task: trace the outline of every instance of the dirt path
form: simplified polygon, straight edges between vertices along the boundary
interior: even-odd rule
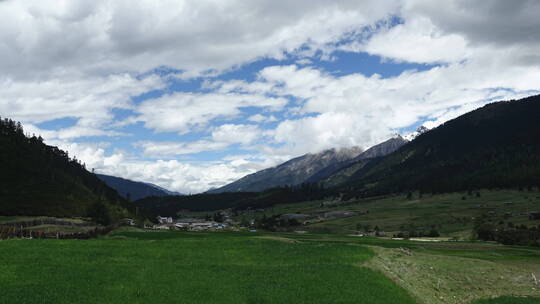
[[[254,238],[265,239],[269,239],[283,242],[290,243],[299,243],[299,241],[297,240],[292,239],[283,237],[275,236],[258,236]]]

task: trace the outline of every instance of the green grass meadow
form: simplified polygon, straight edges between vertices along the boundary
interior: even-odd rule
[[[536,304],[540,303],[540,300],[536,298],[513,297],[512,297],[499,297],[501,298],[489,299],[483,299],[473,302],[473,304]]]
[[[108,238],[88,240],[9,240],[0,242],[0,303],[7,303],[358,303],[416,303],[408,293],[381,273],[359,265],[371,258],[375,254],[368,248],[357,244],[325,242],[293,242],[255,237],[251,234],[156,232],[124,232]]]
[[[465,239],[470,239],[474,223],[473,218],[486,215],[490,212],[495,213],[489,218],[495,222],[502,221],[506,223],[511,222],[517,225],[524,224],[530,226],[540,225],[540,220],[529,220],[527,211],[540,211],[540,191],[496,190],[481,190],[468,193],[423,194],[421,198],[417,191],[410,200],[405,195],[371,198],[347,202],[335,206],[327,207],[321,206],[322,201],[313,201],[295,204],[285,204],[277,205],[265,211],[266,216],[288,213],[318,214],[339,210],[356,212],[360,215],[344,218],[330,218],[319,221],[314,219],[310,225],[298,227],[298,229],[319,233],[346,234],[352,234],[356,232],[359,225],[379,226],[380,230],[392,234],[400,231],[421,230],[428,230],[434,227],[444,236]],[[238,217],[257,217],[263,214],[251,212]]]
[[[506,246],[483,242],[446,242],[432,243],[330,234],[195,232],[163,231],[144,231],[133,228],[124,228],[101,238],[88,240],[16,239],[0,241],[0,303],[342,303],[489,304],[525,304],[540,303],[540,289],[532,280],[531,273],[540,274],[540,248]]]

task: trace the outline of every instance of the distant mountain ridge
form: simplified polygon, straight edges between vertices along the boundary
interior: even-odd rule
[[[374,146],[365,151],[358,147],[335,149],[329,149],[319,153],[311,154],[307,154],[290,160],[277,166],[260,171],[242,178],[232,183],[220,188],[208,191],[208,193],[233,192],[245,191],[249,192],[260,191],[279,186],[290,185],[298,185],[304,183],[316,183],[328,178],[337,172],[356,163],[363,162],[364,160],[384,156],[396,150],[400,147],[408,142],[402,136],[397,136],[384,142]]]
[[[402,136],[398,135],[385,141],[370,148],[353,159],[352,158],[352,162],[357,162],[357,161],[385,156],[395,151],[400,148],[404,145],[409,142],[409,141]]]
[[[327,187],[338,185],[346,180],[351,176],[366,168],[366,165],[377,159],[385,156],[397,150],[410,141],[398,135],[372,147],[352,159],[331,165],[323,169],[316,174],[312,176],[308,182],[318,182]]]
[[[244,177],[234,182],[217,189],[210,190],[208,193],[234,192],[256,192],[279,186],[290,185],[297,185],[306,182],[309,178],[330,165],[352,159],[359,155],[363,150],[358,147],[351,147],[353,148],[329,149],[319,153],[311,154],[307,154],[290,160],[275,167],[262,170]]]
[[[109,175],[99,174],[95,174],[99,179],[103,181],[110,187],[114,189],[123,197],[130,200],[136,200],[151,196],[181,195],[180,193],[171,191],[153,184],[149,183],[133,181],[131,180]]]
[[[166,193],[168,194],[166,195],[185,195],[181,193],[176,191],[171,191],[163,187],[156,185],[152,183],[145,182],[141,182],[143,183],[157,189],[162,191]]]

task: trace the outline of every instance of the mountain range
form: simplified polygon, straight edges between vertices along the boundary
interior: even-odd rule
[[[360,197],[417,191],[431,193],[461,191],[484,188],[540,187],[540,94],[519,100],[494,102],[458,117],[430,130],[420,129],[411,141],[397,136],[364,151],[360,148],[332,149],[295,158],[278,166],[257,172],[209,193],[190,196],[179,196],[156,186],[103,175],[97,176],[87,171],[84,164],[60,149],[44,144],[42,138],[25,136],[21,125],[9,119],[0,120],[0,215],[95,216],[96,210],[107,211],[109,218],[127,217],[136,205],[153,213],[176,215],[182,209],[205,211],[227,208],[260,208],[282,203],[292,203],[341,196],[345,198]],[[127,196],[128,192],[131,199],[152,195],[129,204],[121,195]],[[118,192],[105,183],[101,179],[113,186]]]
[[[358,147],[334,149],[329,149],[319,153],[307,154],[290,160],[280,165],[257,172],[246,176],[234,182],[217,189],[213,189],[207,193],[235,192],[255,192],[286,185],[291,186],[299,185],[303,183],[312,183],[321,181],[329,177],[339,171],[367,159],[384,156],[394,151],[407,142],[404,138],[398,136],[382,143],[374,146],[365,151]]]
[[[309,183],[318,182],[345,167],[365,159],[383,156],[394,151],[408,141],[398,136],[373,147],[365,151],[358,147],[346,148],[338,148],[329,149],[319,153],[309,153],[293,159],[274,167],[266,169],[260,171],[246,176],[234,182],[217,189],[210,190],[208,193],[236,192],[255,192],[286,185],[291,186],[299,185],[303,183]]]
[[[376,145],[370,148],[364,152],[351,159],[331,164],[321,170],[306,180],[306,182],[315,183],[320,183],[328,188],[339,184],[352,175],[365,168],[366,165],[377,159],[392,153],[407,143],[409,141],[399,135],[398,135],[386,141]]]
[[[449,121],[431,130],[421,127],[407,139],[398,135],[363,152],[358,148],[344,149],[345,153],[340,154],[334,149],[315,154],[309,154],[293,159],[278,166],[249,175],[213,192],[226,191],[259,191],[278,186],[308,183],[317,183],[327,188],[336,188],[355,196],[365,196],[416,190],[427,192],[445,192],[466,190],[471,188],[520,187],[540,185],[540,96],[532,96],[519,100],[503,101],[491,103]]]
[[[281,203],[290,203],[341,195],[344,199],[418,191],[431,193],[460,191],[485,188],[506,188],[540,186],[540,94],[519,100],[494,102],[451,120],[431,130],[420,128],[410,140],[397,136],[363,152],[357,148],[341,153],[334,149],[315,154],[309,154],[293,159],[278,166],[255,173],[207,194],[177,199],[169,197],[160,198],[160,204],[171,214],[182,209],[210,210],[219,206],[223,208],[259,208]],[[153,206],[152,200],[145,200],[143,206]]]
[[[147,197],[154,196],[181,195],[180,193],[171,191],[156,185],[149,183],[133,181],[131,180],[109,175],[99,174],[95,174],[99,179],[103,181],[110,187],[114,189],[123,197],[129,201],[141,199]]]

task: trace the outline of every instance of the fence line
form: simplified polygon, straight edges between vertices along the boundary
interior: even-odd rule
[[[104,235],[116,228],[116,226],[98,227],[94,229],[84,232],[64,233],[52,232],[34,231],[30,229],[24,229],[28,226],[19,226],[17,222],[17,224],[7,225],[0,225],[0,240],[15,238],[33,238],[56,239],[87,239],[94,238],[100,235]]]
[[[95,226],[96,224],[95,223],[87,222],[77,223],[69,221],[65,221],[54,219],[34,219],[36,220],[24,221],[20,221],[0,224],[0,227],[5,226],[15,226],[30,227],[42,225],[58,225],[78,227],[84,227]]]

